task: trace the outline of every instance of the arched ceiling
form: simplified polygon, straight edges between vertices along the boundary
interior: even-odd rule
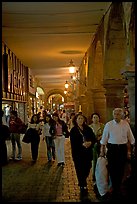
[[[46,93],[46,99],[47,99],[52,95],[60,94],[61,96],[65,98],[66,101],[66,95],[65,95],[63,90],[59,89],[53,89],[51,90]]]
[[[110,6],[111,2],[2,2],[2,39],[21,61],[26,66],[32,69],[33,74],[38,78],[46,92],[52,89],[60,89],[64,90],[64,85],[66,80],[70,78],[69,73],[68,64],[72,58],[77,68],[79,67],[83,58],[85,53],[89,47],[92,40],[94,34],[103,16],[106,12]]]

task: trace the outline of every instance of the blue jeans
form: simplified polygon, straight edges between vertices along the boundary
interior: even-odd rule
[[[18,153],[17,157],[20,158],[22,158],[22,148],[20,138],[20,134],[18,133],[11,133],[11,137],[12,147],[12,156],[14,160],[16,157],[16,143],[18,148]]]
[[[52,160],[52,158],[55,159],[55,146],[53,138],[51,137],[46,136],[45,138],[46,140],[47,150],[47,154],[48,160]]]

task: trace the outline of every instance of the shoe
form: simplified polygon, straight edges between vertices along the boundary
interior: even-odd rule
[[[19,161],[22,160],[22,157],[17,157],[15,160]]]
[[[64,166],[66,164],[64,162],[60,162],[56,165],[59,166]]]
[[[14,157],[10,157],[9,160],[15,160],[15,158]]]
[[[48,163],[51,163],[52,161],[53,160],[48,160]]]
[[[33,158],[32,161],[34,163],[36,162],[36,158],[35,161]]]
[[[80,193],[82,197],[85,196],[87,196],[88,192],[88,190],[86,186],[82,187],[84,186],[80,187]]]
[[[100,195],[100,200],[103,201],[109,201],[110,197],[110,195],[108,191],[105,195],[101,196]]]
[[[57,164],[57,166],[61,166],[62,163],[61,162]]]
[[[83,187],[82,185],[80,188],[81,193],[82,192],[83,192],[87,191],[87,187],[85,186]]]

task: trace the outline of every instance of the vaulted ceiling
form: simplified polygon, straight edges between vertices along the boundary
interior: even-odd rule
[[[107,11],[111,4],[111,2],[2,2],[2,39],[7,45],[22,62],[26,66],[28,66],[36,77],[41,83],[46,92],[52,89],[64,89],[64,85],[66,80],[70,77],[69,72],[68,65],[71,59],[74,61],[76,67],[79,67],[81,63],[85,53],[89,47],[93,37],[100,22],[103,16]]]

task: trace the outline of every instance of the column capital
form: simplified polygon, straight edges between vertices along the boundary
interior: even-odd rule
[[[113,87],[118,87],[127,85],[128,83],[126,79],[105,79],[103,82],[103,86],[104,88]]]
[[[135,70],[131,70],[123,72],[123,74],[127,79],[132,78],[136,77],[135,76]]]

